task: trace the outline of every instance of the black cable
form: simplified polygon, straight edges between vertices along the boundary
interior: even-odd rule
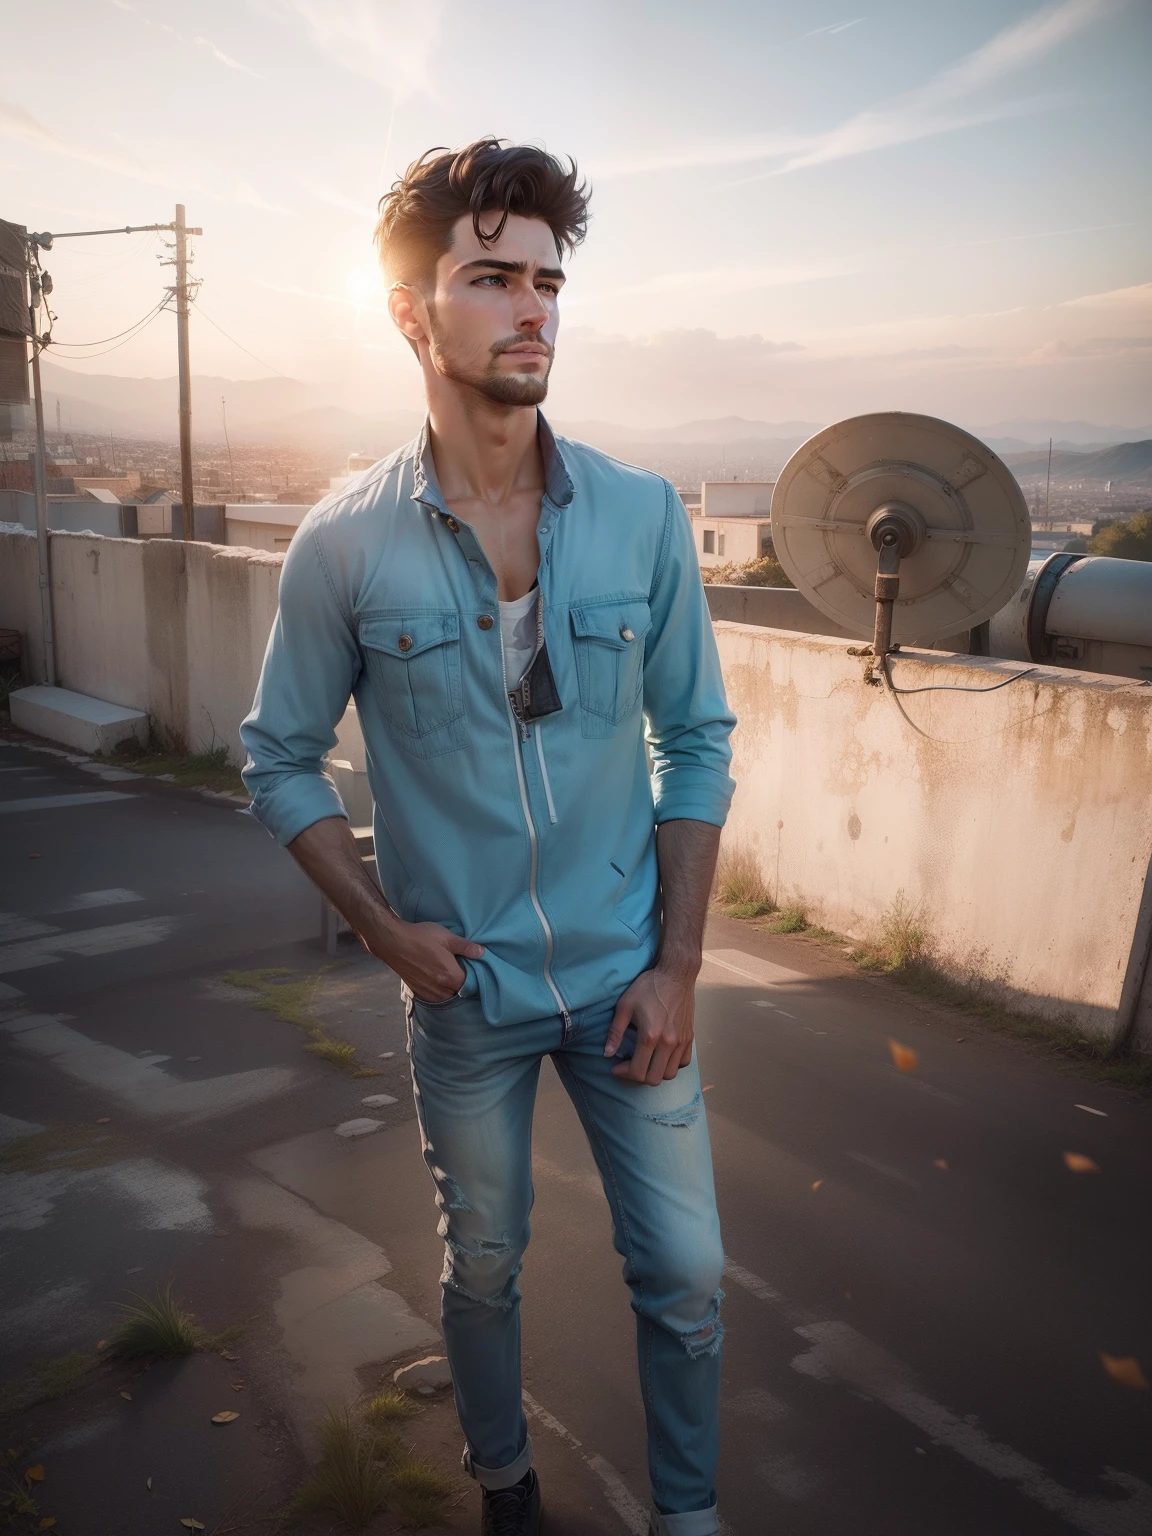
[[[167,304],[161,304],[151,313],[149,317],[122,340],[99,351],[85,353],[74,356],[66,353],[66,359],[74,361],[81,360],[87,360],[107,354],[126,345],[140,334],[162,313],[167,311]],[[49,337],[41,350],[52,344]]]
[[[973,693],[987,693],[1009,685],[1036,671],[1036,667],[1031,667],[991,685],[984,687],[972,687],[964,685],[930,685],[912,688],[900,688],[893,683],[888,671],[888,654],[881,658],[881,668],[886,685],[894,694],[907,695],[933,691],[959,691]]]
[[[234,345],[251,358],[278,375],[287,379],[291,377],[259,357],[237,341],[206,313],[197,302],[189,305],[190,311],[197,313],[229,340]]]
[[[151,320],[167,302],[167,294],[145,316],[123,331],[106,338],[91,341],[86,343],[52,342],[53,348],[83,348],[101,346],[127,336],[131,333]]]

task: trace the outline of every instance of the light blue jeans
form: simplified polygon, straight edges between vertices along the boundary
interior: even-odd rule
[[[636,1318],[640,1382],[646,1412],[654,1530],[662,1536],[711,1536],[719,1530],[714,1482],[718,1443],[721,1326],[718,1315],[723,1259],[708,1137],[697,1061],[655,1088],[617,1080],[603,1051],[614,1005],[598,1005],[573,1014],[567,1032],[559,1015],[502,1028],[486,1022],[475,999],[458,998],[433,1006],[407,995],[409,1049],[425,1159],[436,1185],[446,1250],[442,1282],[442,1322],[459,1417],[466,1437],[465,1467],[484,1487],[505,1488],[523,1477],[533,1457],[521,1400],[521,1343],[517,1279],[530,1233],[532,1117],[542,1057],[549,1053],[582,1122],[602,1178]]]

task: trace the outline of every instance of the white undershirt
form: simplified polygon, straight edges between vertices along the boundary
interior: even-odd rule
[[[536,607],[539,588],[534,588],[519,599],[499,603],[501,635],[507,685],[510,690],[518,686],[533,658],[537,640]]]

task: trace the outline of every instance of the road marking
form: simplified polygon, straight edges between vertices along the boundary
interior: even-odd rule
[[[736,974],[759,985],[767,984],[771,986],[811,982],[814,977],[785,968],[738,950],[705,950],[702,958],[707,962]]]
[[[16,941],[31,939],[59,932],[56,927],[23,917],[18,914],[0,912],[0,945]]]
[[[0,1229],[29,1231],[46,1225],[59,1199],[71,1190],[84,1189],[89,1205],[95,1195],[108,1191],[119,1205],[126,1199],[137,1206],[137,1226],[149,1231],[213,1231],[215,1223],[206,1199],[208,1186],[190,1171],[167,1165],[154,1158],[139,1158],[88,1170],[60,1168],[36,1173],[23,1172],[0,1174]]]
[[[70,932],[54,932],[48,936],[0,947],[0,975],[59,963],[67,953],[91,957],[146,946],[164,941],[177,929],[181,920],[174,916],[160,916],[127,923],[109,925]]]
[[[148,1116],[177,1117],[188,1125],[245,1108],[283,1093],[296,1084],[298,1074],[288,1067],[268,1067],[215,1077],[182,1081],[169,1075],[155,1060],[142,1059],[78,1032],[51,1015],[31,1014],[9,1019],[0,1025],[19,1049],[47,1059],[68,1075],[117,1098],[137,1113]]]
[[[335,1134],[343,1138],[353,1138],[370,1134],[383,1127],[384,1121],[363,1117],[348,1120],[335,1127]]]
[[[1086,1105],[1080,1104],[1075,1104],[1074,1107],[1100,1117],[1108,1117],[1107,1113]]]
[[[1042,1467],[994,1439],[971,1418],[962,1418],[924,1394],[910,1368],[842,1321],[817,1321],[801,1307],[787,1301],[768,1282],[726,1258],[724,1275],[781,1313],[813,1347],[792,1361],[793,1368],[812,1378],[828,1382],[838,1381],[880,1402],[940,1444],[946,1445],[976,1467],[1018,1487],[1019,1491],[1088,1536],[1141,1536],[1152,1527],[1152,1487],[1134,1475],[1106,1467],[1100,1477],[1115,1492],[1099,1499],[1074,1493],[1047,1476]],[[1122,1502],[1115,1495],[1125,1490],[1130,1496]]]
[[[139,894],[126,888],[111,888],[79,893],[69,898],[61,905],[53,909],[55,913],[63,913],[80,911],[120,904],[127,904],[141,901],[146,899]]]
[[[571,1449],[575,1451],[601,1482],[606,1498],[631,1536],[646,1536],[650,1528],[648,1512],[629,1490],[618,1472],[600,1455],[587,1452],[581,1442],[527,1392],[523,1390],[522,1398],[526,1414],[554,1434]]]
[[[754,1006],[771,1010],[779,1013],[783,1016],[795,1020],[796,1016],[779,1007],[777,1004],[765,999],[756,999],[750,1001],[750,1006]]]
[[[894,1181],[918,1190],[923,1186],[917,1181],[906,1175],[898,1169],[856,1151],[849,1151],[848,1155],[850,1159],[871,1169]]]
[[[57,809],[132,799],[137,797],[115,791],[93,791],[67,794],[0,801],[0,814],[18,812]]]

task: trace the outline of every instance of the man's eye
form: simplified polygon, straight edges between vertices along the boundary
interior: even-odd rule
[[[559,292],[559,286],[550,282],[544,282],[537,285],[538,289],[547,292],[553,296],[557,296]]]
[[[476,285],[482,285],[505,286],[504,277],[500,274],[488,274],[476,280]]]

